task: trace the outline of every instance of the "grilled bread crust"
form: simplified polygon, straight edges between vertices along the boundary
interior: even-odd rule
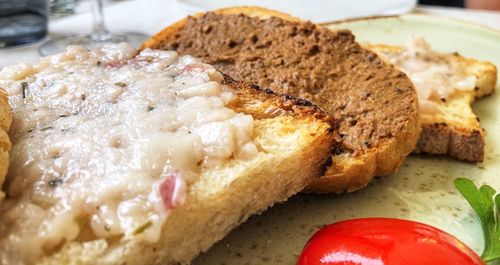
[[[288,93],[311,100],[326,110],[337,115],[341,122],[340,129],[343,145],[341,149],[334,150],[332,166],[323,177],[316,180],[307,187],[305,191],[320,193],[354,191],[367,185],[375,175],[387,175],[395,172],[408,154],[414,149],[421,130],[419,124],[417,97],[412,84],[406,76],[391,66],[382,62],[374,53],[363,49],[356,43],[351,33],[347,31],[332,32],[282,13],[258,7],[238,7],[218,10],[208,13],[200,13],[177,22],[161,31],[143,44],[141,48],[174,49],[181,53],[189,53],[201,58],[212,64],[221,71],[238,79],[254,82],[282,93]],[[308,91],[302,93],[297,90],[283,88],[288,80],[280,80],[282,76],[277,66],[277,74],[266,77],[279,81],[270,83],[265,81],[252,79],[253,72],[266,71],[274,66],[261,62],[277,55],[271,52],[263,55],[264,59],[256,59],[255,69],[242,73],[238,63],[238,49],[234,53],[218,54],[218,49],[204,51],[198,46],[193,45],[193,41],[209,43],[217,40],[209,35],[217,30],[202,20],[209,16],[214,16],[214,21],[220,23],[224,17],[230,17],[233,24],[243,19],[270,20],[269,24],[278,26],[271,28],[262,35],[279,30],[280,25],[293,23],[299,27],[304,26],[311,36],[318,32],[332,39],[334,54],[348,53],[352,61],[331,62],[331,70],[335,71],[336,63],[351,69],[361,65],[357,70],[347,71],[342,76],[351,80],[369,79],[380,88],[374,92],[379,93],[398,91],[401,95],[395,101],[401,104],[398,109],[385,99],[380,99],[374,104],[378,106],[370,109],[358,109],[354,107],[347,111],[341,108],[353,102],[368,102],[371,91],[354,81],[341,89],[334,86],[317,88],[322,92],[309,98]],[[368,141],[364,142],[356,135],[370,134],[370,128],[363,127],[365,123],[375,127],[387,121],[396,121],[401,122],[390,133],[376,137],[374,142]],[[186,30],[199,19],[200,29],[196,36],[186,35]],[[330,56],[319,51],[324,47],[315,47],[312,42],[310,51],[318,56]],[[227,38],[231,38],[233,34],[240,34],[238,28],[224,32]],[[298,51],[294,50],[280,55],[289,56],[296,56]],[[253,47],[244,46],[245,50],[251,54]],[[225,26],[230,30],[235,25],[228,22]],[[369,118],[375,115],[382,117],[377,120]],[[375,73],[380,78],[373,78],[369,73]],[[342,98],[342,101],[333,102],[335,98]],[[296,71],[307,71],[308,69],[296,69]],[[237,41],[230,43],[238,47]],[[311,82],[315,82],[315,78],[309,78]],[[249,41],[255,41],[251,35]]]
[[[0,202],[2,201],[5,195],[1,188],[6,176],[8,168],[9,162],[9,152],[11,147],[11,143],[9,137],[7,133],[10,127],[12,119],[10,107],[8,101],[7,95],[3,89],[0,89]]]
[[[449,54],[439,54],[442,58],[448,61],[459,65],[467,75],[472,75],[476,76],[476,83],[474,89],[469,91],[458,90],[447,98],[446,102],[440,101],[437,102],[438,106],[442,113],[435,115],[421,115],[422,134],[413,153],[423,153],[437,155],[446,155],[456,159],[473,162],[480,162],[484,160],[485,131],[480,125],[479,119],[470,106],[475,100],[489,95],[494,92],[497,80],[497,69],[493,64],[486,62],[464,57],[457,53],[451,53]],[[403,47],[380,44],[366,44],[365,47],[379,54],[383,59],[385,54],[397,54],[403,51]]]

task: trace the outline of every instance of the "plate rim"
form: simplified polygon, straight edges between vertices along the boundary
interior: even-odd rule
[[[347,23],[363,22],[373,20],[398,19],[396,18],[407,19],[415,18],[418,19],[428,19],[439,20],[443,21],[447,23],[458,24],[464,26],[476,28],[479,30],[485,30],[490,32],[500,37],[500,29],[496,29],[482,24],[469,21],[457,18],[450,17],[439,15],[428,14],[416,13],[407,13],[409,14],[391,15],[381,15],[361,17],[344,19],[340,20],[336,20],[319,23],[316,23],[321,26],[326,27]]]

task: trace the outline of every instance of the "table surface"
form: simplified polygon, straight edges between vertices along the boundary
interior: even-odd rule
[[[130,0],[110,3],[105,7],[106,23],[110,31],[117,32],[135,31],[151,35],[172,23],[190,14],[190,12],[178,4],[173,0]],[[448,17],[468,21],[477,24],[481,24],[495,29],[500,30],[500,12],[494,12],[437,7],[423,6],[418,6],[412,13],[427,14]],[[82,34],[90,32],[91,26],[91,14],[83,8],[79,8],[84,11],[78,14],[62,18],[52,20],[49,24],[49,31],[50,33],[46,39],[59,35]],[[42,41],[35,44],[23,47],[14,48],[0,49],[0,67],[7,65],[24,62],[31,63],[35,62],[40,58],[36,50]]]

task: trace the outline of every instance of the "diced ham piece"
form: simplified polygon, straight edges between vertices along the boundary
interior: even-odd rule
[[[193,63],[186,65],[182,70],[183,73],[194,74],[198,73],[202,73],[206,72],[209,68],[209,66],[205,64],[201,63]]]
[[[163,173],[165,179],[160,183],[159,187],[160,195],[163,201],[164,205],[166,209],[173,209],[183,204],[185,200],[187,191],[186,190],[186,185],[185,181],[180,172],[177,169],[176,171],[167,173]]]

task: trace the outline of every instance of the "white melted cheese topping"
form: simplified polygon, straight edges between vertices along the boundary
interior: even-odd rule
[[[469,91],[474,89],[477,79],[475,75],[468,75],[460,65],[456,63],[444,54],[433,51],[430,46],[423,38],[417,37],[413,37],[408,40],[404,48],[403,52],[397,54],[391,53],[384,54],[388,57],[390,62],[406,73],[415,86],[419,98],[420,112],[424,114],[435,114],[440,112],[435,102],[444,101],[458,90],[462,90]]]
[[[0,87],[7,90],[13,111],[13,122],[10,134],[13,143],[9,173],[4,188],[9,196],[0,207],[0,264],[32,263],[43,253],[49,253],[65,242],[101,238],[121,237],[123,241],[131,238],[153,242],[158,240],[162,226],[171,211],[183,203],[189,187],[200,175],[200,169],[220,166],[226,161],[235,157],[245,159],[257,153],[252,137],[254,122],[252,117],[234,111],[226,106],[236,96],[228,87],[221,85],[222,75],[211,66],[202,63],[190,56],[180,56],[171,51],[144,50],[137,55],[137,51],[125,43],[89,51],[79,46],[69,47],[65,53],[41,59],[37,65],[20,64],[0,70]]]

